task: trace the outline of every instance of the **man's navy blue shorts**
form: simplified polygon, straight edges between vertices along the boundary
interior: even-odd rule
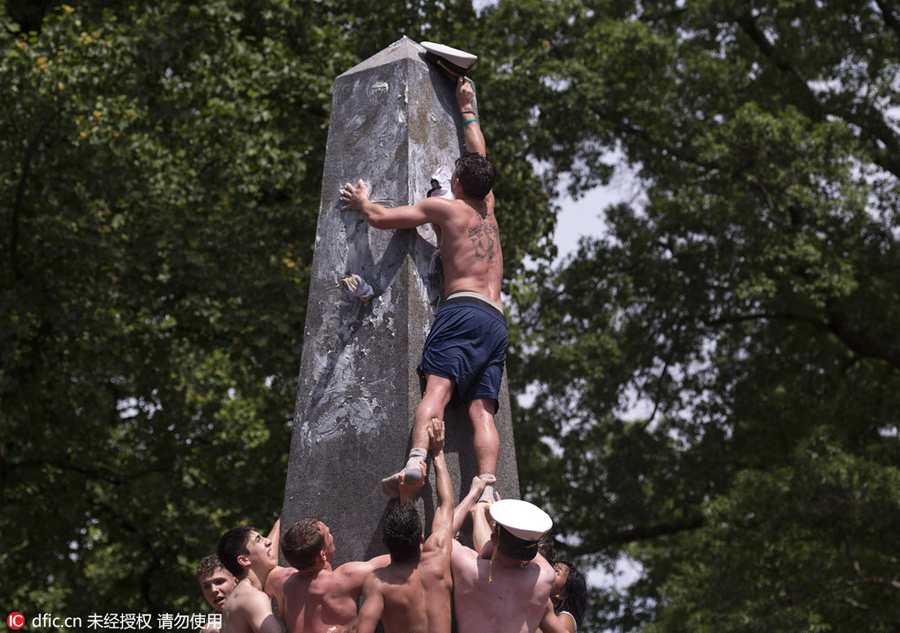
[[[499,404],[498,398],[506,356],[507,340],[507,324],[503,314],[476,299],[460,298],[451,300],[440,307],[424,346],[423,355],[418,367],[420,371],[450,379],[456,383],[455,397],[464,402],[491,397]]]

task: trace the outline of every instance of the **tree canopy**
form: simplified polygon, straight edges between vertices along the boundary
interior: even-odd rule
[[[404,35],[476,51],[480,117],[499,176],[496,190],[512,309],[509,376],[512,395],[528,395],[514,411],[522,491],[554,514],[563,547],[585,567],[635,560],[640,574],[627,588],[595,588],[587,631],[891,631],[900,619],[900,470],[900,309],[900,114],[900,11],[884,2],[505,0],[474,10],[470,1],[382,3],[271,0],[190,2],[0,2],[0,208],[3,225],[0,356],[0,596],[23,613],[188,612],[201,610],[193,567],[227,527],[246,521],[268,530],[281,504],[333,79]],[[563,186],[576,196],[610,179],[616,166],[612,151],[635,173],[641,195],[603,210],[607,233],[582,241],[578,252],[551,267],[556,206]]]
[[[0,196],[4,229],[0,393],[0,596],[23,613],[179,613],[203,611],[193,568],[227,528],[246,521],[267,531],[281,509],[294,404],[333,78],[405,34],[422,41],[429,32],[465,33],[475,14],[470,4],[388,6],[381,13],[353,3],[221,0],[199,3],[116,2],[0,3]],[[509,200],[524,210],[510,230],[509,262],[540,251],[535,243],[553,220],[541,187],[504,186]],[[506,173],[524,173],[530,163],[514,143],[494,152]]]
[[[605,210],[607,234],[582,241],[578,252],[550,273],[540,272],[520,305],[519,364],[514,365],[519,390],[530,384],[535,402],[523,411],[529,441],[517,443],[535,491],[563,517],[574,550],[611,569],[623,554],[638,562],[641,572],[629,589],[598,591],[594,626],[626,631],[888,631],[898,623],[898,426],[900,299],[897,144],[900,41],[896,10],[881,2],[715,2],[567,3],[568,20],[548,20],[549,5],[499,4],[497,13],[506,13],[512,47],[532,45],[517,33],[541,32],[547,44],[545,88],[558,96],[537,118],[547,139],[573,139],[549,144],[536,154],[559,169],[591,177],[598,147],[619,149],[641,182],[641,196]]]

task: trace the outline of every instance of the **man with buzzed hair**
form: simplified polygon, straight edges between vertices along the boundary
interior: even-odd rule
[[[281,626],[272,610],[270,598],[263,590],[270,573],[278,566],[272,546],[272,541],[264,537],[252,526],[239,526],[228,531],[221,537],[217,549],[217,555],[227,570],[232,573],[237,580],[237,584],[225,603],[222,615],[222,633],[281,633]]]
[[[282,536],[281,547],[284,558],[295,570],[281,586],[277,599],[280,617],[288,633],[326,633],[331,627],[348,625],[357,615],[357,604],[364,581],[369,572],[390,562],[389,555],[379,556],[365,562],[349,562],[334,569],[330,566],[335,550],[334,541],[328,527],[317,518],[304,518],[294,523]]]
[[[379,622],[383,623],[384,633],[451,633],[451,608],[453,585],[450,562],[450,554],[453,547],[453,522],[454,514],[452,485],[444,457],[444,422],[434,418],[429,429],[429,451],[432,455],[436,479],[438,505],[433,518],[430,537],[425,541],[422,522],[414,505],[397,502],[386,518],[383,529],[383,541],[390,554],[391,564],[368,574],[363,587],[363,602],[357,618],[347,631],[354,633],[374,633]]]

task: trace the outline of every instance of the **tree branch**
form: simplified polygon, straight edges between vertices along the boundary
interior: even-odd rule
[[[24,460],[17,462],[6,462],[7,471],[29,468],[41,468],[47,466],[57,468],[63,471],[72,472],[87,476],[93,479],[115,485],[121,485],[132,479],[137,479],[153,473],[168,473],[169,469],[162,467],[150,468],[131,473],[126,477],[120,477],[112,470],[96,468],[89,468],[75,464],[54,461],[34,460]]]
[[[755,312],[738,315],[731,315],[715,319],[703,320],[703,324],[710,327],[766,319],[801,322],[808,324],[821,331],[834,335],[850,349],[861,356],[885,361],[894,367],[900,370],[900,350],[890,348],[864,337],[855,330],[849,327],[847,317],[841,312],[833,310],[827,313],[828,320],[823,320],[812,316],[788,312]]]
[[[18,243],[20,218],[24,203],[24,199],[27,183],[29,177],[34,144],[26,141],[26,145],[22,163],[22,172],[18,183],[10,217],[10,242],[9,240],[11,270],[13,275],[13,281],[18,281],[22,279],[23,275],[18,263]]]
[[[869,606],[861,603],[853,599],[848,596],[840,596],[839,599],[853,607],[862,610],[866,611],[871,610]]]
[[[6,503],[5,494],[5,484],[7,468],[7,464],[5,456],[6,452],[6,446],[0,446],[0,512],[1,514]]]
[[[894,30],[897,35],[900,35],[900,22],[891,12],[889,7],[885,4],[883,0],[875,0],[876,4],[881,12],[882,18],[886,26]]]
[[[664,388],[664,382],[668,368],[670,367],[671,359],[674,354],[674,350],[671,350],[664,361],[664,365],[660,372],[660,374],[653,399],[654,406],[652,411],[645,422],[643,423],[641,428],[646,430],[647,427],[651,424],[659,410],[662,399],[662,392]]]
[[[756,46],[762,54],[773,62],[778,69],[792,76],[799,81],[799,85],[813,110],[817,112],[817,119],[822,117],[816,96],[809,86],[806,78],[801,71],[778,54],[774,46],[768,39],[751,15],[746,5],[736,5],[731,8],[731,16],[734,21]]]
[[[810,86],[807,79],[801,70],[782,56],[761,30],[745,5],[736,5],[731,8],[731,16],[735,23],[756,46],[761,53],[773,63],[775,67],[793,80],[794,86],[802,96],[795,105],[799,106],[805,114],[816,121],[825,121],[828,115],[837,117],[860,128],[860,140],[867,144],[875,163],[900,178],[900,141],[880,113],[869,112],[869,116],[865,118],[857,114],[858,108],[855,104],[850,106],[846,104],[847,98],[839,98],[831,99],[829,104],[822,103]],[[886,17],[890,16],[889,12],[882,12]]]
[[[855,352],[863,356],[884,360],[896,368],[900,369],[900,351],[888,348],[888,344],[881,345],[877,342],[863,336],[848,326],[848,320],[845,314],[839,311],[832,311],[829,316],[831,320],[829,330]]]
[[[638,527],[606,535],[596,541],[601,547],[624,544],[654,539],[660,537],[698,529],[704,526],[703,517],[698,515],[679,522],[667,523],[646,527]],[[597,550],[593,546],[583,553],[593,553]]]

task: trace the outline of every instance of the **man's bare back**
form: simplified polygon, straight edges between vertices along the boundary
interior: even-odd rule
[[[499,560],[491,561],[480,557],[475,551],[456,543],[454,547],[454,599],[459,633],[532,633],[538,629],[547,606],[555,575],[553,570],[540,556],[527,565],[516,564],[510,565]]]
[[[380,617],[385,633],[449,633],[451,626],[451,603],[452,581],[449,558],[443,551],[424,552],[418,563],[394,564],[374,572],[367,577],[363,592],[366,600],[361,609],[361,613],[366,609],[368,600],[383,600],[383,609]],[[350,629],[363,633],[367,628]]]
[[[440,218],[435,229],[438,234],[445,279],[445,298],[457,292],[476,292],[487,297],[497,305],[501,305],[501,289],[503,273],[503,261],[498,223],[494,214],[494,194],[489,194],[483,201],[464,199],[448,201],[452,206],[449,214],[435,214]]]
[[[389,557],[380,556],[365,562],[356,562],[346,563],[335,570],[322,569],[308,575],[296,571],[282,586],[282,599],[279,603],[279,612],[288,633],[327,633],[328,629],[335,626],[340,627],[348,625],[357,615],[357,603],[365,577],[372,570],[387,564]]]
[[[392,229],[411,228],[430,223],[438,235],[444,271],[445,298],[460,291],[476,292],[487,297],[497,305],[501,305],[501,290],[503,274],[503,261],[498,224],[494,212],[494,197],[491,191],[482,201],[463,196],[461,190],[457,190],[461,197],[453,200],[436,197],[423,200],[415,205],[386,208],[370,201],[367,183],[359,179],[356,187],[346,184],[342,195],[345,203],[344,209],[357,209],[364,213],[369,224],[378,229]]]
[[[280,604],[279,609],[286,627],[290,633],[325,633],[330,626],[347,625],[356,615],[357,610],[355,597],[351,597],[344,575],[328,570],[321,570],[312,576],[306,576],[296,573],[286,581],[283,587],[284,604]]]
[[[550,598],[556,577],[555,571],[538,552],[538,539],[550,529],[552,521],[547,514],[532,504],[517,499],[496,502],[478,502],[471,510],[474,549],[454,541],[451,559],[454,582],[454,600],[459,633],[535,633],[539,628],[546,633],[569,633],[554,612]],[[493,528],[488,520],[488,514],[494,522]]]

